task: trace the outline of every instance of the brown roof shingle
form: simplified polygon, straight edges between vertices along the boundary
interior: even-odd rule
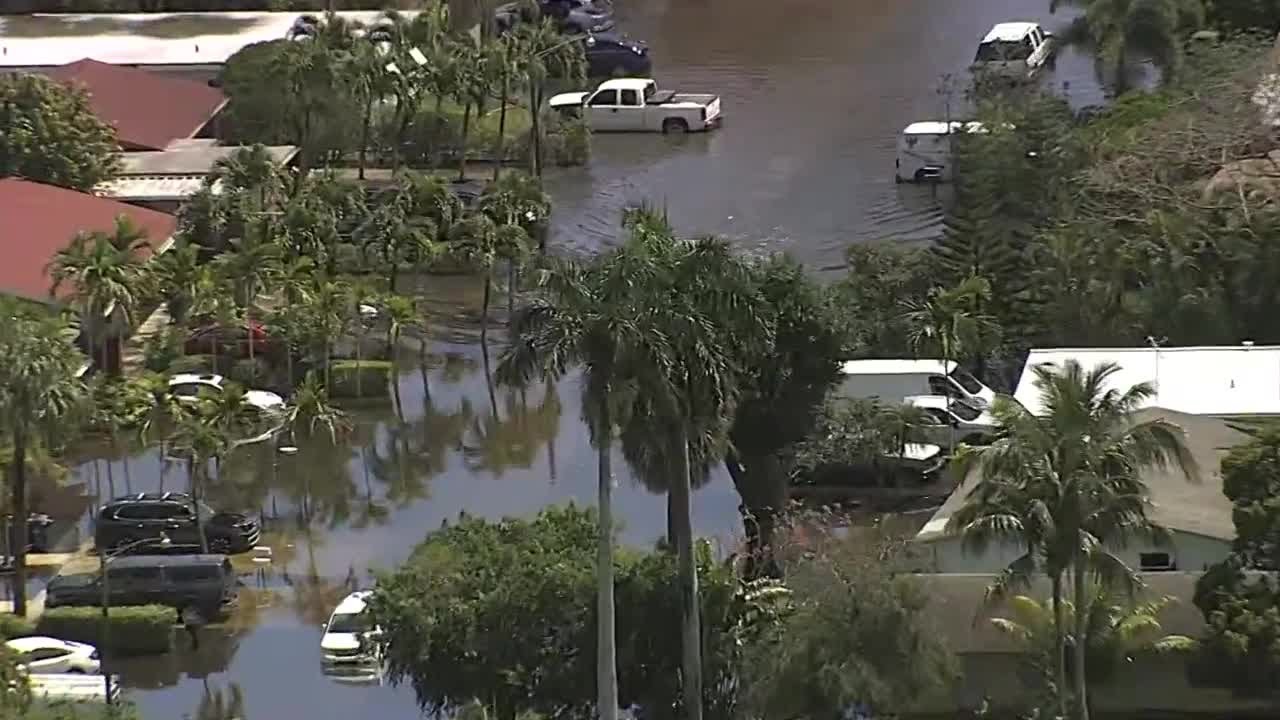
[[[85,59],[45,71],[47,75],[61,82],[81,86],[88,94],[92,109],[101,120],[115,127],[120,144],[125,149],[162,150],[175,140],[193,136],[211,120],[228,101],[221,91],[198,82],[132,68]]]
[[[0,182],[0,240],[0,293],[42,301],[50,300],[51,280],[45,269],[57,252],[65,248],[77,233],[83,231],[112,231],[117,216],[126,215],[146,234],[146,240],[154,252],[171,238],[176,228],[176,218],[171,215],[72,190],[16,178],[2,178]]]

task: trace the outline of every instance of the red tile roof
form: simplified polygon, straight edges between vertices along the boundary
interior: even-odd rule
[[[176,218],[171,215],[68,189],[15,178],[0,178],[0,270],[0,293],[44,301],[48,301],[51,281],[46,268],[57,252],[65,248],[77,233],[83,231],[112,231],[117,216],[127,215],[137,227],[145,231],[147,242],[154,251],[172,238],[176,227]],[[70,288],[60,289],[60,294],[70,293]]]
[[[221,91],[202,83],[134,68],[108,64],[89,59],[82,60],[48,70],[44,73],[59,81],[82,86],[88,93],[92,109],[99,118],[115,127],[120,144],[126,149],[162,150],[172,141],[193,136],[212,119],[225,104],[227,99]]]

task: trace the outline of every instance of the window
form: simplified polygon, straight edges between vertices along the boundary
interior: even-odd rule
[[[975,395],[981,392],[983,386],[973,375],[961,368],[956,368],[950,373],[950,377],[954,380],[969,393]]]
[[[69,654],[69,651],[59,648],[38,648],[27,653],[25,658],[26,662],[33,662],[47,660],[51,660],[63,657]]]
[[[1139,560],[1140,569],[1146,571],[1163,571],[1176,570],[1176,564],[1169,552],[1149,552],[1147,553],[1140,553]]]
[[[974,62],[994,62],[1012,60],[1025,60],[1031,54],[1031,49],[1027,41],[992,41],[980,45]]]
[[[590,101],[590,106],[613,106],[617,105],[617,98],[618,94],[616,90],[604,90],[596,94]]]
[[[931,408],[927,409],[927,417],[935,424],[950,425],[952,421],[951,416],[945,411],[938,408]]]
[[[950,397],[960,397],[961,395],[953,384],[945,377],[937,375],[928,377],[928,385],[931,395],[940,395]]]
[[[202,386],[192,383],[175,386],[170,388],[170,393],[175,396],[180,397],[197,397]]]
[[[621,90],[621,104],[625,106],[638,107],[640,104],[638,91],[634,90]]]
[[[207,581],[219,579],[222,570],[216,565],[185,565],[183,566],[174,566],[166,568],[166,575],[171,581],[178,582]]]
[[[135,504],[120,506],[115,513],[115,518],[126,520],[143,520],[148,518],[146,506]]]
[[[337,633],[361,633],[370,631],[373,627],[366,613],[346,613],[342,614],[334,614],[326,632]]]
[[[979,418],[981,412],[962,402],[953,402],[950,407],[951,412],[961,419],[967,422],[971,422]]]

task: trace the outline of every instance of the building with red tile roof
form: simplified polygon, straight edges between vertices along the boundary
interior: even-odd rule
[[[0,293],[50,303],[51,279],[46,269],[58,251],[65,248],[78,232],[112,231],[117,217],[124,215],[145,233],[150,253],[154,254],[167,248],[176,229],[177,219],[171,215],[68,189],[16,178],[0,178]],[[59,289],[64,296],[71,288]]]
[[[219,90],[197,81],[87,59],[46,70],[45,74],[59,81],[82,87],[88,94],[91,107],[100,119],[115,127],[119,143],[124,150],[163,150],[176,140],[195,137],[208,128],[227,103],[227,97]]]

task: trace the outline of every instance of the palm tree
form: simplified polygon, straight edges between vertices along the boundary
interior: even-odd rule
[[[191,306],[188,319],[210,320],[218,326],[230,326],[236,323],[236,309],[227,280],[212,267],[202,266],[192,289]],[[219,363],[219,346],[217,333],[210,333],[210,349],[215,371]]]
[[[331,378],[331,368],[334,343],[347,328],[350,317],[350,288],[345,282],[333,280],[322,280],[318,284],[306,311],[309,318],[307,325],[313,348],[319,350],[323,365],[323,380],[327,388]]]
[[[454,55],[453,44],[448,36],[449,16],[447,2],[433,2],[410,19],[395,11],[386,11],[383,23],[375,27],[378,37],[389,42],[391,65],[385,66],[390,72],[389,85],[396,101],[394,114],[393,173],[399,170],[404,139],[427,91],[434,96],[435,140],[438,149],[443,127],[443,100],[455,92],[455,72],[459,64]]]
[[[212,184],[220,181],[222,192],[226,194],[236,191],[250,191],[249,195],[257,202],[257,211],[264,211],[278,204],[283,197],[285,190],[285,179],[283,170],[263,145],[257,144],[249,147],[243,147],[215,162],[208,182]]]
[[[544,275],[535,298],[516,315],[513,324],[515,341],[504,353],[497,372],[503,381],[523,387],[536,378],[554,380],[580,364],[586,373],[581,407],[597,451],[599,527],[597,566],[597,612],[598,626],[597,707],[602,719],[616,720],[618,705],[613,591],[612,450],[617,420],[630,414],[636,390],[632,360],[653,353],[646,347],[661,335],[649,324],[652,314],[645,301],[633,258],[619,250],[587,266],[570,261],[556,261]]]
[[[68,435],[67,428],[83,402],[86,390],[76,375],[85,359],[74,346],[75,329],[64,319],[35,311],[15,300],[0,299],[0,357],[6,358],[0,365],[0,430],[5,433],[12,452],[11,510],[15,519],[14,568],[14,612],[20,616],[26,614],[26,577],[25,554],[27,531],[27,489],[28,451],[36,446],[51,447]]]
[[[260,293],[269,286],[280,270],[281,249],[272,236],[273,228],[268,218],[262,218],[256,223],[251,223],[243,237],[230,239],[231,250],[216,258],[214,267],[232,286],[236,302],[243,314],[243,323],[247,333],[249,359],[252,364],[255,358],[254,333],[252,322],[252,313]]]
[[[344,412],[330,403],[327,390],[314,373],[310,373],[298,387],[292,399],[287,418],[287,424],[297,438],[304,440],[326,435],[330,442],[336,444],[339,438],[351,429],[350,421]]]
[[[165,300],[172,322],[179,326],[185,325],[200,274],[199,248],[195,244],[185,242],[152,259],[146,266],[146,274],[151,284]]]
[[[542,177],[541,117],[544,106],[546,87],[550,77],[563,78],[572,82],[585,82],[585,58],[580,42],[575,38],[566,39],[550,18],[543,18],[539,23],[522,23],[514,30],[517,37],[516,66],[528,89],[531,120],[531,140],[530,173],[536,177]]]
[[[1142,476],[1145,471],[1174,466],[1192,480],[1198,474],[1180,428],[1162,419],[1140,419],[1134,415],[1155,393],[1151,385],[1142,383],[1122,392],[1107,388],[1118,367],[1108,362],[1085,372],[1076,361],[1069,361],[1060,369],[1044,365],[1033,369],[1046,414],[1037,418],[1011,399],[999,398],[991,410],[1003,435],[991,446],[963,455],[962,469],[974,468],[981,474],[961,509],[948,524],[949,530],[962,534],[969,545],[980,547],[991,541],[1012,541],[1024,548],[1024,554],[1011,563],[988,592],[997,597],[1026,582],[1040,568],[1050,576],[1059,648],[1064,647],[1061,594],[1063,579],[1069,573],[1073,592],[1075,637],[1086,639],[1073,645],[1075,668],[1086,668],[1085,647],[1088,641],[1088,579],[1095,576],[1108,589],[1132,592],[1140,583],[1133,571],[1112,551],[1141,536],[1162,542],[1166,534],[1148,518],[1149,492]],[[1075,673],[1075,697],[1081,720],[1088,720],[1086,672]]]
[[[487,348],[487,335],[493,275],[493,269],[499,257],[521,257],[528,244],[528,234],[518,225],[505,224],[499,225],[484,213],[474,213],[455,225],[449,233],[457,252],[480,268],[484,277],[480,339],[483,347]]]
[[[1089,600],[1086,651],[1089,661],[1086,670],[1088,682],[1095,685],[1109,681],[1120,664],[1133,661],[1138,654],[1162,654],[1193,651],[1197,644],[1194,639],[1180,635],[1163,635],[1159,616],[1174,602],[1174,598],[1164,597],[1148,602],[1135,603],[1096,587]],[[1055,622],[1052,609],[1025,595],[1019,595],[1007,600],[1010,617],[991,618],[991,623],[998,629],[1030,650],[1033,661],[1040,663],[1061,651],[1055,636]],[[1066,613],[1074,614],[1073,603],[1064,603]],[[1073,634],[1067,644],[1075,645]]]
[[[58,252],[50,263],[49,271],[52,281],[51,294],[55,294],[68,281],[74,286],[72,296],[88,329],[90,354],[97,352],[99,366],[105,370],[109,364],[107,336],[112,319],[122,320],[125,325],[132,325],[132,317],[140,298],[141,262],[136,254],[141,236],[132,227],[126,218],[119,218],[113,233],[94,232],[77,234],[68,247]]]
[[[1068,43],[1091,45],[1095,49],[1100,73],[1111,81],[1116,94],[1124,93],[1130,86],[1129,59],[1134,56],[1150,60],[1161,69],[1165,82],[1171,80],[1181,65],[1183,54],[1183,40],[1205,24],[1205,8],[1201,0],[1051,0],[1051,12],[1064,3],[1082,7],[1085,12],[1069,28],[1062,39]]]
[[[483,105],[492,88],[494,69],[491,63],[493,56],[479,39],[468,35],[461,42],[455,43],[455,57],[458,63],[454,73],[453,95],[456,100],[463,105],[463,113],[459,153],[459,181],[466,181],[466,173],[469,137],[471,128],[472,112],[475,108],[477,119],[483,112]]]
[[[508,266],[508,318],[514,313],[514,298],[518,269],[532,252],[531,241],[542,236],[551,210],[550,198],[543,190],[540,180],[525,173],[513,171],[488,186],[482,194],[477,204],[479,210],[488,216],[499,226],[518,226],[524,233],[526,243],[503,246],[503,256]],[[512,232],[513,241],[520,236]]]
[[[520,71],[518,63],[518,41],[515,35],[507,33],[496,38],[493,43],[491,60],[499,77],[499,121],[493,171],[493,182],[499,181],[505,160],[505,140],[507,113],[510,102],[512,76]]]
[[[172,448],[185,456],[188,470],[188,481],[196,518],[197,529],[202,553],[208,553],[210,548],[205,528],[207,519],[203,501],[209,463],[211,459],[219,464],[233,446],[233,440],[224,429],[226,424],[213,400],[201,397],[195,404],[176,406],[168,442]]]

